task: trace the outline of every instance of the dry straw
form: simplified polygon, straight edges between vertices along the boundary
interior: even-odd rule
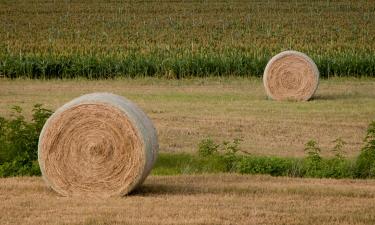
[[[313,60],[303,53],[295,51],[284,51],[273,57],[268,63],[265,69],[263,77],[263,82],[268,96],[275,100],[284,100],[307,101],[312,97],[318,87],[319,79],[319,72],[317,67]]]
[[[92,93],[75,99],[58,109],[48,120],[44,126],[39,139],[38,158],[43,177],[48,185],[63,196],[88,195],[107,197],[112,196],[121,196],[125,195],[141,184],[149,173],[156,159],[158,147],[157,133],[151,121],[143,111],[130,101],[114,94],[104,93]]]

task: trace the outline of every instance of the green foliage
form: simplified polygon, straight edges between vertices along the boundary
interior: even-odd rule
[[[316,141],[312,140],[306,143],[305,147],[306,157],[303,159],[284,158],[272,156],[255,156],[250,154],[246,155],[241,151],[240,146],[241,139],[235,139],[232,141],[225,141],[221,144],[216,144],[212,139],[204,139],[199,146],[199,152],[204,152],[205,154],[199,153],[201,159],[209,160],[204,163],[211,162],[210,167],[218,169],[222,172],[236,172],[244,174],[268,174],[274,176],[310,177],[327,178],[348,178],[353,177],[354,166],[354,162],[345,158],[343,149],[345,142],[339,138],[334,141],[335,145],[332,150],[334,153],[334,157],[325,159],[320,156],[321,150]],[[197,169],[196,172],[202,171],[201,169]],[[192,163],[189,165],[193,165],[196,163]]]
[[[304,161],[304,167],[306,174],[304,175],[311,177],[320,177],[322,172],[323,167],[322,164],[322,158],[320,155],[321,150],[318,146],[316,141],[312,140],[310,140],[305,144],[305,148],[304,151],[306,152],[307,156]]]
[[[190,174],[213,173],[219,173],[225,171],[225,166],[222,162],[221,158],[213,155],[206,157],[195,155],[183,153],[178,154],[168,153],[160,153],[157,161],[152,171],[152,175],[167,175]]]
[[[340,138],[337,139],[332,142],[336,144],[335,145],[332,150],[333,151],[336,158],[339,159],[344,159],[344,155],[345,153],[343,149],[344,145],[345,147],[346,142],[345,142]]]
[[[42,108],[42,105],[38,104],[33,107],[32,122],[27,122],[22,114],[22,109],[16,105],[12,109],[12,114],[10,119],[6,119],[0,116],[0,177],[27,175],[39,175],[40,172],[37,160],[38,138],[42,128],[47,118],[51,115],[52,111]]]
[[[244,174],[269,174],[273,176],[293,176],[298,177],[303,175],[301,173],[302,169],[300,160],[296,159],[282,158],[278,157],[256,156],[243,156],[238,163],[237,168],[237,172]]]
[[[305,148],[304,150],[307,154],[307,159],[313,162],[318,162],[322,159],[320,155],[321,150],[318,146],[316,141],[314,140],[310,140],[305,144]]]
[[[337,138],[339,139],[334,140],[335,145],[332,150],[333,154],[334,152],[334,157],[329,159],[325,160],[323,165],[324,169],[323,168],[324,173],[321,175],[322,177],[337,178],[344,178],[353,177],[354,169],[354,163],[348,160],[346,160],[345,155],[344,147],[346,143],[341,138]]]
[[[332,150],[334,154],[334,158],[323,159],[320,155],[321,150],[318,146],[317,141],[311,140],[305,144],[305,151],[307,155],[303,162],[303,172],[305,177],[332,178],[348,178],[353,176],[353,172],[354,168],[353,166],[353,162],[345,159],[343,147],[344,147],[345,143],[340,137],[334,141],[335,145]]]
[[[375,121],[372,121],[368,127],[366,136],[364,140],[364,146],[362,149],[360,154],[357,159],[356,164],[356,169],[355,173],[356,177],[361,178],[374,178],[375,176]]]
[[[225,166],[225,172],[235,172],[237,165],[238,160],[238,156],[235,154],[240,151],[240,147],[239,146],[242,139],[234,139],[232,142],[228,141],[224,141],[222,144],[222,152],[221,156],[223,163]]]
[[[261,76],[265,66],[270,57],[286,49],[294,49],[308,54],[317,64],[321,77],[340,76],[375,76],[375,19],[374,1],[310,1],[306,0],[290,1],[268,0],[266,5],[256,1],[137,1],[125,6],[123,1],[106,1],[105,5],[100,1],[91,1],[68,3],[71,1],[38,1],[22,1],[0,1],[1,16],[0,31],[0,76],[12,77],[47,78],[64,78],[83,77],[95,79],[129,76],[165,76],[171,78],[214,76]]]
[[[349,160],[337,158],[338,157],[333,157],[335,158],[330,158],[323,161],[322,166],[322,170],[321,168],[320,173],[316,174],[314,175],[317,175],[313,177],[330,178],[352,178],[354,173],[354,162]]]
[[[220,144],[216,144],[212,139],[208,138],[207,139],[203,139],[198,145],[198,155],[202,157],[208,158],[208,156],[212,160],[218,161],[222,165],[223,165],[224,170],[221,172],[234,172],[236,168],[236,164],[238,160],[238,156],[236,153],[240,151],[240,146],[239,148],[240,142],[243,140],[239,139],[235,139],[232,141],[224,141]]]
[[[204,139],[198,144],[198,154],[203,157],[211,156],[217,153],[218,151],[219,145],[214,143],[214,141],[212,139],[208,138]]]
[[[129,52],[118,55],[98,54],[91,55],[73,54],[68,56],[62,55],[50,55],[30,54],[22,55],[6,53],[0,53],[0,75],[10,78],[18,78],[23,77],[35,79],[46,79],[61,78],[68,79],[72,78],[105,79],[119,77],[161,77],[178,79],[183,78],[221,76],[237,76],[248,77],[250,76],[261,77],[267,62],[276,52],[272,54],[266,52],[260,56],[250,52],[237,50],[229,50],[222,52],[213,52],[209,51],[195,52],[188,52],[156,50],[145,54],[138,52]],[[344,53],[341,55],[322,55],[312,56],[319,68],[321,77],[340,76],[352,76],[356,77],[365,76],[375,76],[375,60],[372,54],[368,54],[359,56],[355,54],[351,55]]]

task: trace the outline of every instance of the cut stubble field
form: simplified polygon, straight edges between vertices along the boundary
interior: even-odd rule
[[[235,138],[242,138],[241,149],[253,154],[298,157],[304,156],[304,143],[311,139],[316,139],[323,149],[322,156],[328,156],[332,154],[329,150],[333,145],[332,141],[340,137],[347,143],[345,147],[346,155],[352,157],[358,155],[368,123],[375,119],[375,79],[336,79],[322,80],[314,99],[308,102],[278,102],[267,99],[260,79],[238,78],[214,78],[179,80],[142,78],[136,79],[104,80],[0,80],[0,115],[7,117],[11,116],[9,110],[12,105],[18,105],[24,108],[26,117],[30,119],[32,106],[37,103],[43,103],[45,107],[54,110],[66,102],[85,93],[96,92],[112,92],[126,97],[138,104],[152,119],[159,133],[161,152],[196,152],[199,141],[209,136],[218,142]],[[266,224],[311,225],[316,224],[327,225],[337,224],[344,225],[375,224],[375,180],[354,180],[310,179],[230,174],[202,174],[204,175],[149,176],[143,185],[130,195],[122,198],[113,198],[107,199],[79,197],[75,198],[62,197],[46,187],[41,177],[0,178],[0,218],[1,224],[154,224]]]
[[[341,180],[286,178],[278,178],[266,176],[249,176],[228,174],[222,175],[166,176],[150,176],[138,190],[129,196],[122,198],[100,199],[60,197],[54,192],[46,188],[41,178],[6,178],[0,179],[0,216],[2,224],[117,224],[266,224],[311,225],[315,224],[328,225],[338,224],[342,225],[367,224],[375,224],[375,180]]]
[[[308,102],[278,102],[267,99],[263,86],[260,79],[246,78],[214,78],[179,80],[170,80],[150,78],[139,78],[141,79],[97,80],[0,80],[0,115],[9,116],[11,105],[18,105],[25,109],[25,115],[31,115],[32,106],[37,103],[42,103],[47,108],[54,110],[66,102],[85,93],[96,92],[112,92],[126,97],[138,104],[152,119],[158,131],[161,152],[196,152],[198,142],[204,138],[210,137],[219,142],[236,138],[242,138],[241,148],[245,151],[259,155],[273,155],[291,157],[300,157],[304,155],[304,144],[311,139],[316,140],[322,148],[322,156],[331,156],[334,139],[341,138],[347,143],[344,147],[347,157],[354,157],[358,155],[369,122],[375,119],[375,79],[353,79],[347,78],[322,80],[314,99]]]
[[[301,158],[305,156],[304,145],[310,140],[316,140],[322,150],[321,155],[325,158],[333,155],[334,140],[341,138],[346,144],[343,149],[350,164],[359,155],[368,124],[375,119],[375,77],[375,49],[375,1],[307,1],[201,1],[100,1],[0,0],[0,117],[11,117],[11,106],[22,106],[27,120],[31,119],[33,105],[41,103],[44,108],[55,110],[67,102],[81,95],[94,92],[109,92],[124,96],[141,107],[155,124],[159,137],[160,151],[164,153],[197,153],[199,141],[210,137],[217,143],[241,138],[240,150],[256,155]],[[192,154],[176,154],[186,166],[182,166],[182,176],[154,176],[158,174],[172,174],[174,167],[172,154],[162,154],[155,170],[141,186],[128,196],[106,199],[82,197],[73,198],[63,197],[48,189],[41,177],[22,177],[0,178],[0,224],[106,224],[199,224],[350,225],[375,225],[375,180],[343,179],[339,180],[241,175],[232,173],[194,174]],[[308,54],[318,65],[322,79],[315,97],[309,102],[278,102],[267,99],[260,77],[268,60],[274,55],[288,49],[294,49]]]

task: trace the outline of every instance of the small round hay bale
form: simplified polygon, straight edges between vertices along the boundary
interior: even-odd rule
[[[263,77],[263,82],[267,95],[274,100],[284,100],[307,101],[312,97],[318,87],[319,79],[319,72],[317,67],[313,60],[303,53],[295,51],[284,51],[273,57],[268,63],[265,69]]]
[[[38,158],[43,177],[47,185],[63,196],[91,195],[104,197],[125,195],[141,184],[150,172],[157,157],[158,147],[157,133],[151,121],[143,111],[130,101],[117,95],[106,93],[93,93],[76,98],[59,108],[46,122],[39,137]]]

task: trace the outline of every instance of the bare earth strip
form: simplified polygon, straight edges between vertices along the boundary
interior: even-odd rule
[[[280,178],[264,176],[247,176],[228,174],[220,175],[149,177],[141,188],[128,197],[107,199],[73,198],[60,197],[54,192],[46,188],[42,178],[0,178],[0,212],[1,224],[138,224],[273,224],[277,225],[288,224],[312,225],[317,224],[324,225],[375,224],[375,180],[338,180],[316,179]]]
[[[299,157],[303,155],[304,144],[311,139],[315,139],[323,149],[322,155],[326,156],[332,154],[329,150],[333,145],[332,141],[340,137],[348,144],[344,147],[349,157],[357,156],[369,122],[375,119],[375,79],[333,79],[321,81],[316,97],[312,101],[306,102],[276,102],[267,99],[260,79],[224,78],[214,78],[183,80],[144,79],[102,80],[98,81],[78,80],[52,80],[48,81],[34,80],[0,80],[0,115],[9,117],[9,108],[13,105],[18,105],[26,109],[29,115],[33,104],[42,103],[47,107],[54,110],[66,102],[85,93],[96,92],[111,92],[125,96],[139,105],[149,115],[156,125],[159,134],[161,150],[168,152],[191,152],[196,151],[198,142],[207,136],[219,141],[228,140],[235,138],[243,138],[242,149],[255,154]]]

